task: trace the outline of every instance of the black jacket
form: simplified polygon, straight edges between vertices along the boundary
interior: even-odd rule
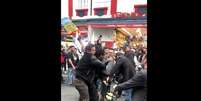
[[[132,97],[133,101],[146,101],[147,97],[146,98],[147,94],[147,70],[142,70],[138,72],[137,72],[135,76],[131,79],[125,82],[118,85],[115,89],[115,91],[127,90],[128,89],[133,88],[133,92],[135,92],[131,94],[133,95]]]
[[[137,72],[135,76],[134,76],[129,80],[118,85],[116,89],[121,90],[126,90],[132,88],[134,88],[134,91],[137,91],[139,89],[146,89],[147,87],[147,70],[142,70],[138,72]]]
[[[122,82],[126,81],[130,79],[134,76],[135,72],[134,66],[132,64],[127,57],[126,57],[122,55],[122,56],[119,57],[119,59],[117,59],[116,64],[111,68],[113,69],[111,69],[109,74],[112,76],[114,74],[118,72],[118,74],[122,74],[123,77]]]
[[[84,80],[87,84],[91,84],[94,83],[94,80],[97,74],[102,73],[103,75],[107,75],[107,73],[103,70],[105,70],[105,66],[101,61],[91,54],[87,53],[85,53],[83,57],[80,60],[78,64],[78,66],[75,71],[75,74],[76,78]]]
[[[135,52],[131,51],[129,51],[125,53],[125,56],[130,60],[128,61],[132,61],[131,62],[135,67],[134,56],[136,55]]]

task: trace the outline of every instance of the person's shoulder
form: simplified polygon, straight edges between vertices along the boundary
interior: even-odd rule
[[[69,57],[72,57],[73,55],[72,51],[71,53],[70,51],[68,54]]]
[[[95,56],[91,56],[91,60],[96,60],[98,58]]]
[[[147,72],[147,70],[143,69],[140,71],[144,74],[148,73]]]
[[[129,60],[126,56],[122,55],[124,56],[120,56],[118,60],[118,61],[125,62],[123,61],[128,61]]]
[[[138,71],[136,75],[139,76],[145,76],[147,74],[147,70],[142,69],[141,71]]]
[[[129,54],[135,54],[135,52],[131,50],[130,49]]]
[[[95,59],[97,57],[93,55],[92,54],[91,59]]]

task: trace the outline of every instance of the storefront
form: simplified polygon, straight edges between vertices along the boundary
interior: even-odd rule
[[[147,23],[146,16],[140,16],[142,17],[130,18],[122,18],[116,19],[118,18],[97,19],[78,20],[74,20],[73,23],[77,25],[82,35],[88,37],[88,41],[92,41],[92,42],[96,41],[98,36],[101,35],[103,36],[102,41],[105,42],[105,46],[108,47],[113,47],[114,43],[118,46],[116,47],[122,47],[124,43],[125,44],[127,39],[129,36],[133,36],[137,38],[139,40],[134,40],[136,41],[131,43],[134,45],[130,45],[134,47],[136,44],[136,46],[142,43],[143,43],[144,40],[140,40],[139,37],[140,36],[146,38],[147,30]]]
[[[121,27],[117,28],[116,34],[115,41],[116,39],[116,44],[118,47],[122,47],[126,44],[124,43],[128,43],[129,46],[133,48],[140,47],[138,46],[146,47],[147,43],[147,38],[146,40],[147,33],[147,29],[144,25],[144,27],[135,27],[131,28]],[[130,42],[127,41],[129,40]],[[126,41],[128,42],[125,42]]]

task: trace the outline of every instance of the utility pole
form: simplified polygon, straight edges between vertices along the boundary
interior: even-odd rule
[[[90,14],[92,17],[92,0],[91,0],[90,5]]]

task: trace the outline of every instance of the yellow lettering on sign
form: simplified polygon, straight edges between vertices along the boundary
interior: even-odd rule
[[[75,32],[77,28],[73,23],[69,23],[69,24],[64,25],[64,29],[71,32]]]

